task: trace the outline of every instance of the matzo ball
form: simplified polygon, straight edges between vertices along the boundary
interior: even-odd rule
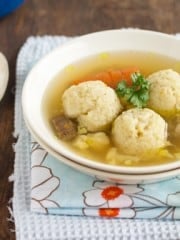
[[[162,70],[154,73],[150,75],[147,79],[150,83],[150,97],[149,101],[148,106],[163,116],[175,114],[175,113],[180,111],[180,74],[170,69],[166,69],[168,70]]]
[[[150,150],[157,149],[165,146],[167,142],[167,124],[163,118],[158,114],[151,110],[147,108],[142,109],[138,108],[135,108],[125,111],[119,116],[116,119],[113,124],[112,133],[113,138],[115,145],[125,153],[132,154],[140,154]]]
[[[81,83],[77,85],[72,86],[65,91],[62,97],[63,106],[65,115],[78,121],[80,127],[88,130],[86,131],[92,132],[104,130],[116,117],[122,109],[122,106],[119,99],[116,94],[114,90],[106,85],[102,81],[96,80],[98,81],[89,81]]]

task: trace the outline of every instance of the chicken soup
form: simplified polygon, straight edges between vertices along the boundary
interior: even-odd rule
[[[139,166],[156,165],[174,161],[179,161],[180,157],[180,67],[179,61],[163,56],[147,52],[139,52],[127,51],[129,52],[109,53],[104,53],[73,63],[63,70],[51,83],[45,93],[43,104],[43,109],[47,123],[51,128],[54,134],[70,149],[80,155],[89,159],[113,165],[130,166]]]

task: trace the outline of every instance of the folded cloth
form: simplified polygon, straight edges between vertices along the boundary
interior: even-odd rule
[[[31,160],[32,165],[31,172],[31,210],[39,212],[58,214],[77,215],[126,218],[139,218],[180,219],[180,176],[178,176],[169,180],[151,184],[144,184],[124,185],[107,182],[84,174],[65,165],[47,153],[40,145],[32,141]]]
[[[35,142],[31,138],[25,126],[22,116],[21,104],[20,103],[22,86],[26,76],[34,64],[45,54],[58,45],[64,43],[71,38],[46,36],[44,37],[30,37],[22,48],[18,56],[17,65],[17,79],[15,109],[15,136],[19,136],[15,148],[15,177],[13,203],[13,207],[15,222],[17,239],[78,239],[149,239],[153,237],[155,239],[180,239],[180,222],[175,219],[180,219],[180,176],[163,182],[145,185],[128,185],[112,184],[79,172],[67,166],[48,154]],[[152,218],[150,219],[134,219],[136,218]],[[119,219],[121,218],[130,218],[128,219]]]

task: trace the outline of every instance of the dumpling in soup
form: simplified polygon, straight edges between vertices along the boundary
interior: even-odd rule
[[[167,70],[162,70],[154,73],[147,77],[147,79],[150,83],[150,97],[148,105],[149,107],[159,113],[163,116],[171,115],[175,114],[180,111],[180,74],[175,71],[170,69],[165,69]]]
[[[112,130],[113,139],[115,143],[115,145],[125,153],[132,154],[140,154],[147,151],[164,147],[167,143],[167,124],[163,118],[158,114],[151,110],[146,108],[142,109],[138,108],[135,108],[125,111],[119,116],[117,118],[114,122]]]
[[[76,119],[80,127],[85,129],[90,132],[94,132],[98,131],[105,130],[108,126],[116,117],[122,109],[122,106],[118,97],[113,89],[109,87],[101,81],[87,81],[89,82],[84,82],[77,85],[72,86],[65,91],[62,97],[63,106],[65,115],[72,119]]]

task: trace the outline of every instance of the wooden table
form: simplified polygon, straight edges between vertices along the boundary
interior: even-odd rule
[[[13,136],[14,100],[15,78],[15,67],[17,54],[19,49],[29,35],[42,35],[46,34],[57,35],[79,35],[95,31],[115,28],[130,27],[134,27],[159,31],[167,33],[173,33],[180,32],[180,0],[126,0],[122,1],[118,0],[32,0],[27,0],[24,5],[13,13],[0,20],[0,49],[8,58],[10,69],[10,79],[7,91],[3,99],[0,104],[0,240],[16,239],[13,233],[9,230],[14,228],[13,224],[7,221],[9,215],[7,207],[9,200],[12,196],[13,183],[8,182],[8,178],[13,172],[14,154],[12,145],[17,141]]]

